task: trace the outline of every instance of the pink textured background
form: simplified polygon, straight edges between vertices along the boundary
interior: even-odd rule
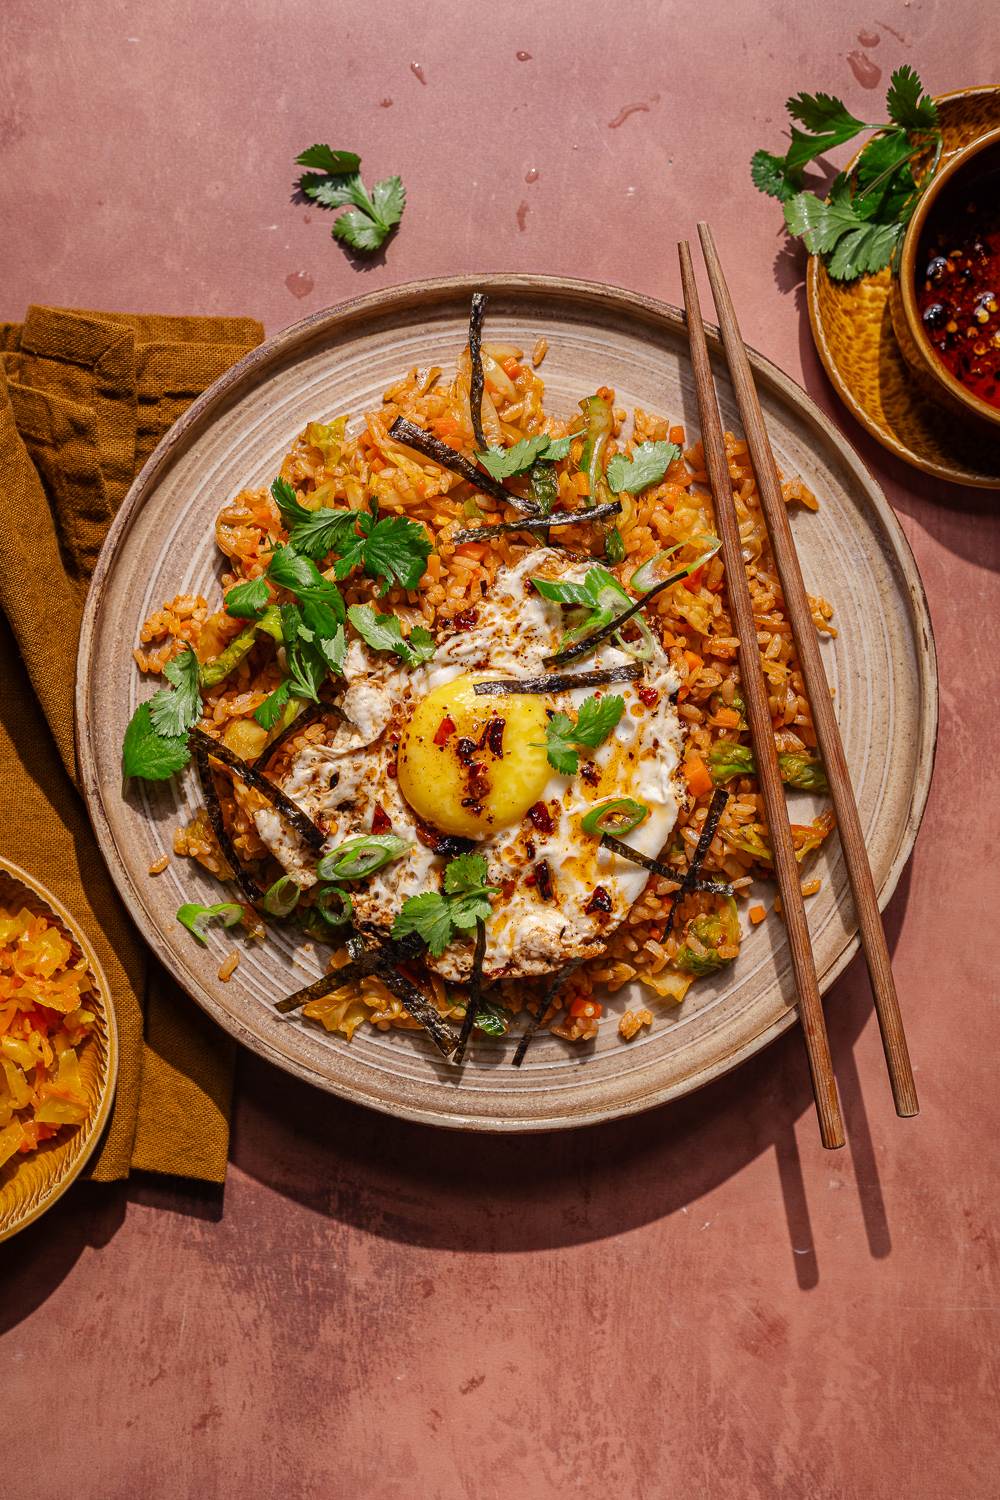
[[[909,59],[934,91],[988,82],[999,58],[979,0],[636,0],[533,3],[363,6],[340,0],[64,0],[6,0],[0,11],[0,316],[19,317],[30,301],[113,308],[258,314],[272,330],[359,290],[450,271],[524,269],[600,278],[678,300],[674,239],[712,219],[747,336],[827,406],[883,482],[913,544],[928,590],[940,652],[943,718],[936,779],[917,853],[890,908],[889,927],[924,1111],[915,1123],[893,1117],[864,975],[855,965],[829,996],[828,1013],[851,1139],[839,1155],[819,1149],[797,1034],[698,1097],[626,1124],[565,1137],[476,1142],[388,1121],[331,1100],[244,1056],[231,1168],[224,1198],[163,1181],[80,1190],[0,1254],[0,1362],[4,1488],[24,1500],[260,1495],[546,1500],[571,1495],[897,1499],[997,1495],[997,1114],[997,499],[945,489],[891,462],[837,407],[816,364],[776,206],[751,190],[746,161],[756,144],[778,144],[786,95],[802,87],[842,91],[858,114],[880,117],[882,92],[858,81]],[[401,234],[369,269],[356,269],[330,240],[324,216],[289,203],[293,155],[316,138],[361,149],[367,173],[401,172],[411,195]]]

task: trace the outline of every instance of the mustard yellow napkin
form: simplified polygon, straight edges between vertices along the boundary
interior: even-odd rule
[[[121,1062],[115,1109],[92,1174],[101,1181],[122,1178],[134,1167],[222,1182],[227,1160],[233,1045],[181,991],[146,949],[115,893],[77,791],[73,728],[75,658],[84,597],[104,535],[132,480],[163,434],[193,399],[264,336],[255,320],[123,314],[32,306],[23,324],[0,324],[0,845],[7,856],[39,876],[80,920],[96,948],[111,986],[119,1023]]]

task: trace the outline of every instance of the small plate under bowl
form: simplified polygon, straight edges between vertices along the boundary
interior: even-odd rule
[[[87,998],[96,1015],[94,1030],[80,1050],[80,1068],[91,1109],[85,1123],[71,1129],[64,1128],[29,1154],[16,1155],[0,1169],[0,1242],[36,1220],[59,1199],[84,1168],[99,1141],[111,1109],[117,1076],[118,1054],[117,1030],[108,982],[90,942],[70,914],[51,892],[21,867],[0,858],[0,906],[16,911],[23,907],[57,925],[74,946],[75,953],[84,957],[94,985],[93,1000]]]
[[[848,283],[832,280],[819,256],[810,257],[806,283],[810,323],[818,354],[838,395],[859,422],[886,449],[915,468],[951,482],[1000,491],[1000,445],[987,429],[982,436],[956,422],[946,405],[926,394],[905,360],[893,332],[890,308],[891,274],[888,268]],[[975,140],[1000,126],[1000,85],[959,91],[936,97],[943,138],[942,165]]]

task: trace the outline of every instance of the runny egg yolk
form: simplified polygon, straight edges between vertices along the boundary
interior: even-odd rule
[[[485,838],[498,829],[518,823],[541,796],[551,774],[545,744],[547,718],[544,699],[529,695],[476,697],[474,684],[488,678],[465,674],[433,689],[417,704],[400,742],[397,767],[399,789],[419,818],[444,832],[471,838]]]

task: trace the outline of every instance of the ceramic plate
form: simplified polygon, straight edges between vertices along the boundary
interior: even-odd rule
[[[977,487],[1000,490],[1000,444],[987,432],[981,437],[966,429],[921,389],[899,350],[890,321],[889,296],[892,277],[888,269],[847,283],[831,280],[820,258],[810,257],[807,275],[807,296],[811,328],[819,355],[840,398],[873,437],[903,461],[938,478]],[[963,90],[937,98],[944,145],[942,161],[1000,124],[1000,87]]]
[[[59,1198],[81,1172],[98,1143],[112,1106],[117,1070],[117,1031],[107,981],[91,945],[70,914],[45,887],[16,865],[0,859],[0,905],[16,911],[25,906],[33,913],[55,923],[73,943],[77,957],[84,956],[96,988],[86,1002],[96,1015],[94,1031],[79,1051],[81,1073],[91,1107],[87,1120],[77,1128],[63,1130],[28,1155],[16,1155],[0,1169],[0,1242],[35,1220]]]
[[[598,1042],[578,1049],[547,1036],[536,1041],[521,1071],[511,1068],[512,1043],[480,1041],[462,1073],[449,1067],[420,1033],[359,1030],[351,1043],[274,1012],[272,1002],[321,974],[320,963],[282,933],[245,952],[232,980],[220,983],[216,973],[232,939],[213,934],[203,950],[174,919],[183,900],[218,901],[221,891],[189,861],[172,859],[167,872],[151,879],[148,866],[172,848],[172,831],[199,803],[194,772],[168,785],[135,784],[123,798],[120,765],[122,733],[138,701],[150,694],[130,659],[142,620],[181,591],[218,599],[219,559],[212,524],[220,505],[240,488],[267,484],[307,419],[350,411],[356,424],[400,374],[417,364],[452,368],[465,340],[470,292],[480,283],[490,292],[489,337],[529,349],[544,335],[550,347],[543,367],[549,410],[574,412],[579,399],[603,384],[614,386],[621,406],[639,405],[696,429],[696,409],[682,316],[676,308],[606,286],[539,277],[505,275],[424,283],[380,292],[310,318],[257,349],[202,397],[168,435],[134,485],[107,539],[89,597],[81,643],[77,692],[78,744],[89,809],[115,880],[147,940],[197,1001],[244,1044],[302,1078],[367,1105],[436,1124],[476,1130],[551,1129],[617,1117],[684,1093],[739,1063],[793,1023],[793,991],[782,927],[774,919],[749,932],[737,963],[699,985],[679,1009],[657,1005],[655,1027],[628,1045],[619,1040],[615,1021],[631,996],[617,992]],[[937,722],[936,661],[924,595],[907,543],[880,490],[837,432],[800,389],[760,356],[753,356],[764,407],[781,468],[802,475],[822,501],[818,514],[796,512],[794,526],[808,588],[833,601],[841,634],[824,648],[880,898],[887,901],[912,846],[927,794]],[[807,904],[819,972],[826,989],[858,948],[840,851],[832,838],[818,865],[823,890]],[[738,427],[730,385],[719,367],[719,390],[727,426]]]

